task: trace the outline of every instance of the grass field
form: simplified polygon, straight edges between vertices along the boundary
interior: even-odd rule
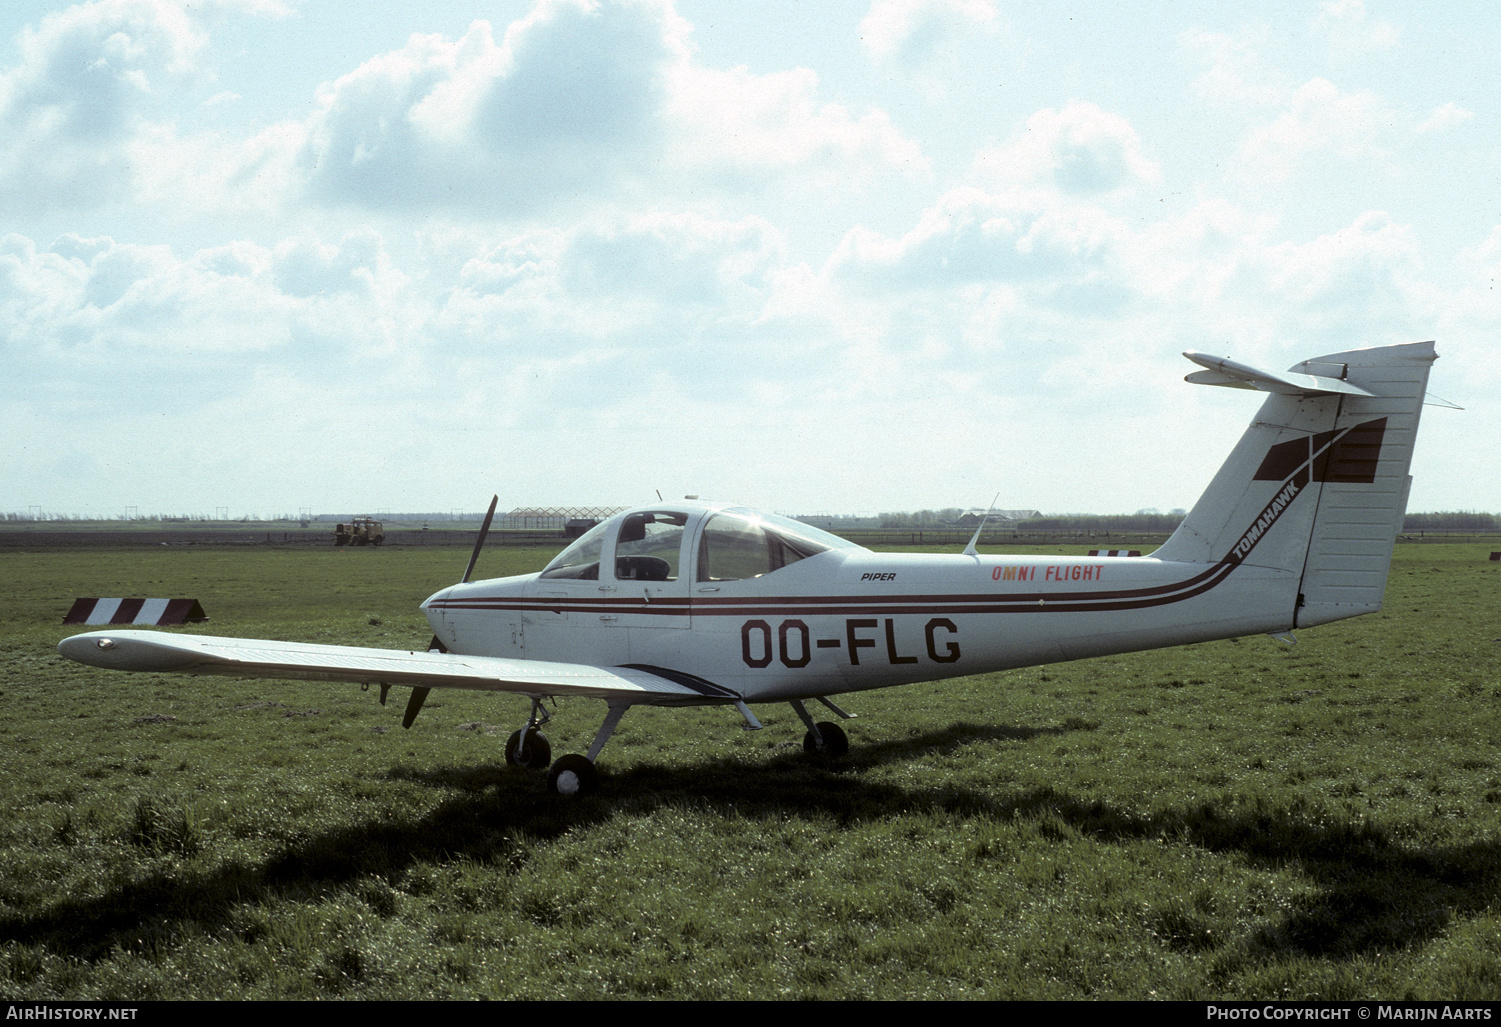
[[[801,754],[802,727],[787,706],[757,708],[767,730],[747,734],[732,710],[631,710],[601,758],[602,792],[576,803],[550,797],[538,775],[505,768],[500,749],[527,712],[523,699],[435,691],[411,731],[399,728],[405,689],[385,708],[354,686],[100,673],[57,657],[61,618],[76,595],[199,597],[217,633],[396,647],[424,645],[430,633],[415,604],[463,570],[455,549],[0,552],[0,790],[0,996],[7,998],[613,997],[1438,998],[1501,998],[1501,568],[1477,545],[1401,545],[1382,613],[1301,632],[1294,648],[1257,637],[848,696],[851,755],[836,763],[808,763]],[[604,705],[562,701],[548,730],[555,754],[586,749]],[[483,575],[536,569],[547,552],[510,550],[485,554]]]

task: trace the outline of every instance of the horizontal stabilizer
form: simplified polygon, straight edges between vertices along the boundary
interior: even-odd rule
[[[1291,396],[1346,395],[1370,398],[1373,394],[1338,378],[1322,374],[1271,371],[1253,367],[1225,358],[1212,356],[1187,350],[1183,356],[1210,370],[1192,373],[1184,378],[1191,383],[1257,390]],[[1315,369],[1344,375],[1345,367],[1339,364],[1326,364]]]

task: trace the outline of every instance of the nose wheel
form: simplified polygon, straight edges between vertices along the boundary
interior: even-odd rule
[[[506,744],[504,756],[508,765],[539,771],[548,767],[551,756],[551,745],[539,730],[550,718],[539,697],[532,697],[528,719],[524,727],[511,735]]]
[[[534,770],[541,770],[548,766],[551,756],[550,742],[535,728],[529,727],[513,733],[508,739],[505,749],[505,759],[509,765]]]

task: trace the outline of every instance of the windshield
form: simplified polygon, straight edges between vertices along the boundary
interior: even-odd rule
[[[595,580],[599,578],[599,567],[604,537],[609,522],[604,522],[596,525],[565,549],[541,572],[540,577],[549,578]]]

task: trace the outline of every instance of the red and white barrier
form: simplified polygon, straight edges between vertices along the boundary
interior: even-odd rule
[[[209,619],[197,599],[132,598],[78,598],[64,619],[63,624],[106,625],[120,625],[127,624],[165,626],[179,624],[189,621],[203,621]]]

